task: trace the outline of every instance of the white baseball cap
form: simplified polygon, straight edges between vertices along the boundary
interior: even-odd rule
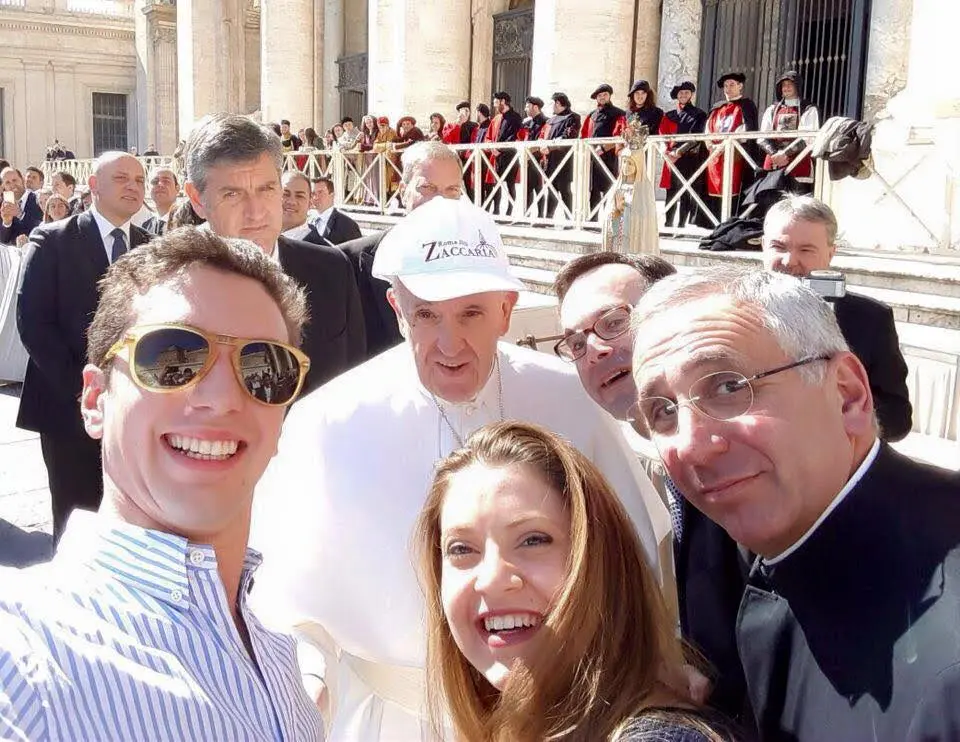
[[[442,301],[474,294],[493,291],[521,291],[524,284],[510,273],[508,260],[496,224],[487,213],[464,199],[448,199],[437,197],[413,210],[384,236],[377,250],[372,270],[373,276],[386,280],[398,278],[411,293],[424,301]]]

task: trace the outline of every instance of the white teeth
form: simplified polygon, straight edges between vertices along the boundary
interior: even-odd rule
[[[168,434],[167,440],[171,447],[178,449],[191,458],[206,460],[220,460],[228,458],[237,452],[239,441],[233,440],[223,440],[217,441],[203,440],[175,434]]]
[[[486,631],[496,631],[511,630],[523,627],[534,627],[539,625],[540,619],[538,615],[526,613],[516,614],[487,617],[484,620]]]

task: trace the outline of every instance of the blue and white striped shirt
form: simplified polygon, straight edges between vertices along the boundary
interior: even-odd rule
[[[112,522],[94,514],[77,510],[72,516],[52,562],[23,570],[0,570],[0,740],[102,742],[284,740],[306,741],[323,739],[321,716],[303,689],[292,638],[267,631],[249,611],[245,602],[260,555],[247,550],[238,601],[256,661],[251,660],[232,618],[213,549],[173,535]]]

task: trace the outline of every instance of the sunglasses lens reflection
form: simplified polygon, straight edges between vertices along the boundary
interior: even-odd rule
[[[137,342],[134,357],[134,363],[137,376],[145,386],[158,389],[179,387],[189,383],[208,361],[210,350],[208,342],[203,336],[184,328],[162,328],[147,333]]]
[[[253,397],[268,404],[283,405],[291,401],[296,393],[300,372],[300,364],[296,357],[288,350],[280,345],[268,342],[251,342],[242,347],[240,355],[240,372],[246,389]]]

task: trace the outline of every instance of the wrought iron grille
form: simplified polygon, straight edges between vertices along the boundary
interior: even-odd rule
[[[701,91],[708,91],[712,101],[720,97],[714,81],[723,73],[737,71],[747,75],[744,94],[754,99],[761,108],[773,102],[776,77],[786,69],[798,71],[802,84],[802,95],[818,105],[822,121],[833,114],[859,118],[862,112],[863,82],[865,69],[870,0],[704,0],[703,24],[699,86]],[[705,95],[701,102],[709,104]]]
[[[127,94],[99,93],[94,92],[92,103],[94,156],[98,156],[104,152],[113,150],[126,151],[128,146],[128,116]]]
[[[530,94],[534,20],[534,10],[530,8],[505,12],[494,15],[493,46],[493,68],[491,97],[494,92],[505,91],[511,95],[515,107],[522,108],[522,101]]]
[[[338,68],[338,88],[340,95],[340,118],[350,116],[358,125],[366,111],[366,100],[368,88],[368,53],[360,53],[353,55],[339,58],[337,62]]]

